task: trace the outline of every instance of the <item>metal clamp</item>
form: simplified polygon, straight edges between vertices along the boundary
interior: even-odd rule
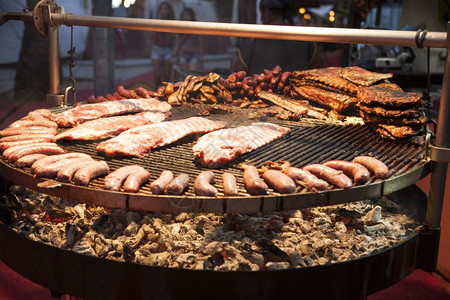
[[[34,7],[32,17],[33,15],[33,20],[35,28],[43,35],[47,35],[47,27],[45,24],[52,26],[54,25],[51,18],[51,13],[64,13],[64,8],[58,5],[52,0],[42,0]]]
[[[433,146],[435,145],[430,145],[430,157],[432,161],[444,163],[450,163],[450,148],[441,147]]]

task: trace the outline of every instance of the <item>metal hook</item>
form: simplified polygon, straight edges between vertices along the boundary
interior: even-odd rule
[[[67,86],[65,90],[64,98],[63,101],[63,105],[62,105],[65,109],[68,105],[68,93],[71,92],[72,92],[73,96],[73,101],[72,105],[74,105],[76,102],[76,92],[75,87],[71,86]]]

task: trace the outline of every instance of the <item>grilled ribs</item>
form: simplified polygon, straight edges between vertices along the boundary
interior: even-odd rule
[[[357,66],[350,66],[352,67],[347,67],[343,69],[341,75],[343,78],[348,80],[355,84],[365,86],[369,86],[379,81],[386,79],[392,78],[393,74],[391,73],[378,73],[367,70]]]

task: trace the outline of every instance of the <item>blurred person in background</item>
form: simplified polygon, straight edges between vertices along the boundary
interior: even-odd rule
[[[188,34],[178,34],[177,37],[175,46],[174,51],[174,59],[176,64],[179,64],[182,69],[192,71],[197,71],[203,68],[203,41],[202,36],[198,35]],[[186,7],[182,12],[180,16],[180,20],[187,21],[196,21],[196,16],[194,11],[192,8]]]
[[[153,67],[154,79],[154,85],[155,89],[159,87],[162,82],[167,82],[171,81],[172,65],[172,55],[175,42],[175,34],[171,33],[161,32],[154,32],[152,36],[153,43],[152,44],[151,58]],[[156,18],[159,19],[171,20],[175,20],[175,16],[174,11],[172,7],[169,3],[164,1],[160,3],[157,14]]]
[[[255,74],[263,72],[264,69],[272,69],[277,65],[281,66],[283,70],[289,71],[306,69],[311,67],[315,51],[315,44],[311,42],[252,38],[250,39],[244,39],[241,45],[237,45],[237,50],[231,62],[231,71],[238,71],[244,70],[249,74]],[[264,25],[275,25],[286,26],[293,25],[293,20],[289,13],[289,0],[261,0],[259,8],[261,21]]]

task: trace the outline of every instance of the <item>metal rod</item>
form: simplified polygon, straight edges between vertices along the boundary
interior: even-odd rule
[[[49,93],[54,95],[59,94],[60,90],[60,80],[59,76],[60,74],[59,70],[60,66],[59,61],[59,57],[58,34],[58,30],[57,26],[52,26],[48,25],[48,31],[49,53]]]
[[[449,89],[450,83],[450,23],[448,23],[447,46],[446,44],[447,52],[443,78],[439,112],[437,123],[435,147],[450,148],[450,93]],[[440,162],[434,162],[431,174],[429,194],[429,198],[427,208],[426,221],[428,226],[432,228],[440,228],[443,201],[445,192],[446,177],[448,164]]]
[[[50,18],[54,24],[64,24],[68,26],[86,26],[127,29],[131,30],[156,31],[178,33],[185,33],[209,35],[232,36],[305,41],[360,44],[391,45],[416,47],[416,31],[384,30],[360,29],[338,28],[298,26],[285,26],[229,23],[200,22],[150,19],[113,17],[101,16],[82,16],[67,14],[56,14],[52,13]],[[442,48],[446,48],[446,32],[428,32],[423,47]]]

